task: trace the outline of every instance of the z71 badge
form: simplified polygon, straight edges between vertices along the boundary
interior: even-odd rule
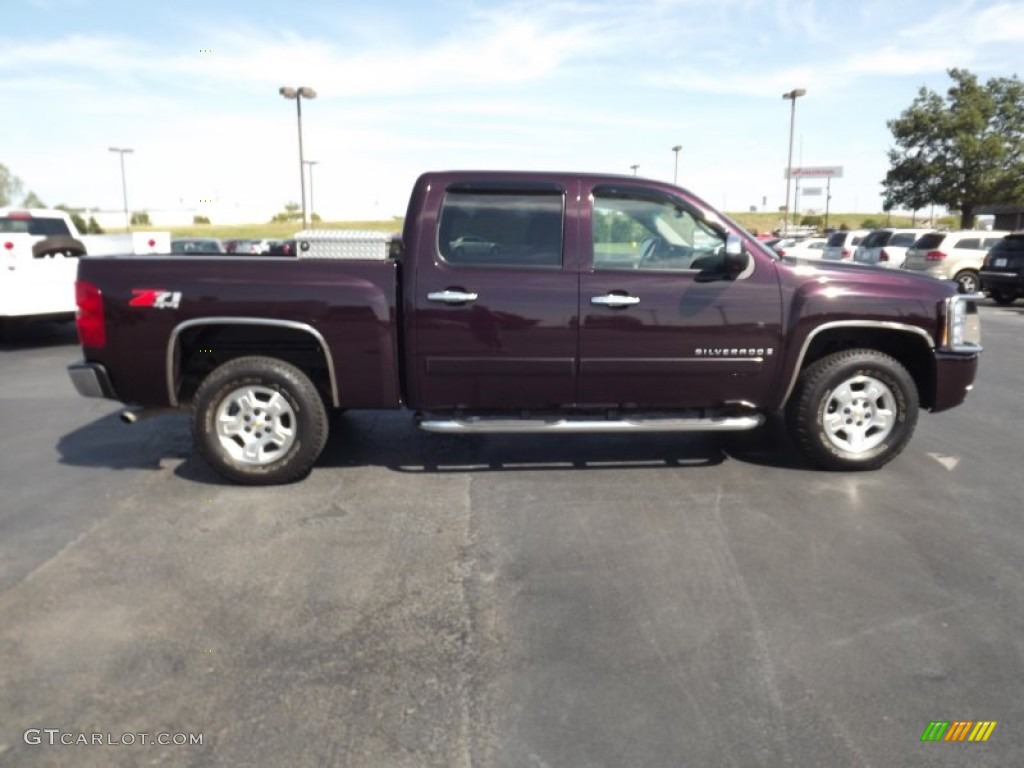
[[[178,308],[181,300],[181,292],[175,292],[157,289],[132,289],[133,298],[129,302],[129,306],[136,307],[150,307],[163,309],[168,308]]]

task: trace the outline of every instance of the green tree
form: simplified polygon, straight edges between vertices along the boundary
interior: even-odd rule
[[[151,224],[148,212],[144,211],[136,211],[131,214],[130,223],[133,226],[150,226]]]
[[[199,225],[210,224],[210,218],[200,215],[194,215],[193,220],[193,224]]]
[[[1024,203],[1024,83],[1017,76],[992,78],[983,85],[969,70],[953,68],[947,71],[953,83],[944,97],[922,86],[910,107],[887,124],[897,145],[889,151],[890,169],[882,183],[887,201],[915,211],[934,203],[960,211],[961,227],[971,227],[977,206],[988,203]]]
[[[90,216],[85,231],[89,234],[103,234],[104,230],[100,226],[94,217]]]
[[[34,191],[29,191],[22,201],[21,205],[26,208],[38,208],[40,209],[48,207],[46,205],[38,196]]]
[[[276,214],[271,221],[278,222],[296,221],[302,218],[301,206],[297,203],[293,202],[289,202],[284,207],[284,212]]]
[[[22,188],[22,183],[20,179],[12,173],[4,164],[0,163],[0,207],[5,207],[9,205],[20,195]]]

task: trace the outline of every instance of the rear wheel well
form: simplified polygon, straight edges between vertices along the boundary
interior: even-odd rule
[[[264,356],[279,359],[295,366],[309,377],[327,406],[332,407],[334,403],[328,359],[317,337],[300,329],[271,325],[251,325],[224,323],[211,323],[184,329],[177,339],[177,378],[175,384],[179,403],[190,402],[202,381],[215,369],[233,359],[249,356]]]
[[[855,328],[830,328],[814,337],[801,363],[801,372],[818,360],[836,352],[852,349],[873,349],[891,356],[905,367],[913,379],[918,392],[920,406],[930,408],[934,402],[935,390],[935,369],[933,352],[923,337],[911,332],[889,329]]]

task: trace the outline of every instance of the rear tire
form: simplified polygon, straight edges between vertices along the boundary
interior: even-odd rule
[[[323,450],[328,434],[328,418],[323,400],[309,377],[295,366],[275,358],[251,356],[234,359],[220,366],[210,373],[198,388],[193,401],[192,433],[196,448],[213,469],[226,478],[240,484],[265,485],[290,483],[307,475]]]
[[[977,293],[980,289],[980,280],[979,276],[976,272],[969,270],[965,270],[955,275],[954,280],[958,284],[960,293],[968,294]]]
[[[918,415],[918,393],[912,377],[898,361],[886,354],[871,349],[856,349],[834,353],[813,363],[800,376],[797,387],[787,406],[787,421],[792,437],[804,454],[814,463],[824,468],[836,470],[871,470],[880,468],[896,457],[904,448],[914,432]]]
[[[1018,297],[1014,294],[1008,294],[997,291],[993,291],[989,293],[993,301],[1002,306],[1008,306],[1013,304]]]

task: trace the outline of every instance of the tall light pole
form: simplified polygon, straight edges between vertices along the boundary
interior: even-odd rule
[[[315,215],[314,194],[313,175],[313,168],[319,161],[312,160],[303,162],[308,167],[309,175],[309,202],[311,226],[314,224],[313,218]]]
[[[120,165],[122,180],[123,204],[124,210],[126,231],[130,231],[130,218],[128,210],[128,203],[125,172],[124,155],[135,151],[131,148],[126,148],[110,147],[108,151],[119,153],[120,157]]]
[[[633,172],[634,177],[635,176],[637,175],[637,171],[639,167],[639,164],[634,164],[630,166]]]
[[[676,185],[678,184],[678,163],[679,153],[682,149],[682,145],[676,145],[671,148],[675,156],[674,171],[673,184]]]
[[[793,142],[795,119],[795,107],[796,99],[806,94],[806,90],[799,88],[783,94],[781,98],[791,100],[791,116],[789,134],[789,143],[787,167],[786,182],[785,225],[785,232],[788,233],[790,222],[790,196],[792,169],[792,162]]]
[[[297,110],[298,137],[300,168],[300,180],[302,207],[302,227],[306,229],[307,217],[307,212],[305,190],[305,178],[303,154],[301,107],[302,98],[313,99],[317,96],[314,88],[302,86],[297,88],[285,87],[279,88],[279,92],[284,98],[296,100]]]

